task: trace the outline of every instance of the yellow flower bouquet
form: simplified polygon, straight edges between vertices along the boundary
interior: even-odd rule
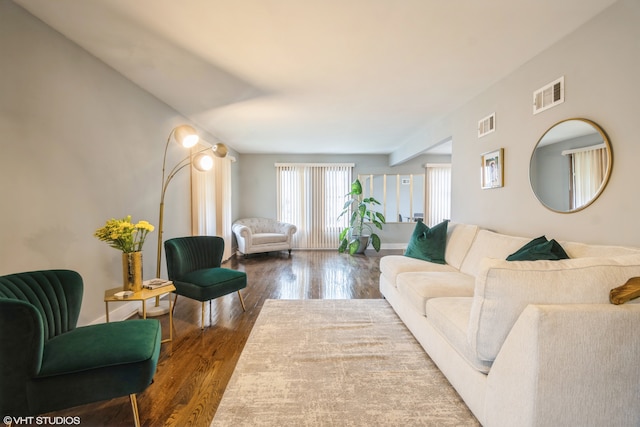
[[[124,253],[128,253],[141,251],[146,237],[148,233],[154,231],[154,226],[146,221],[142,220],[135,224],[131,222],[131,217],[130,215],[122,219],[111,219],[107,221],[105,225],[97,230],[94,235],[100,240],[106,242],[112,247],[120,250]]]

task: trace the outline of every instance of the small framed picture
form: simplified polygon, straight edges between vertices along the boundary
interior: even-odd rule
[[[504,186],[504,162],[503,149],[501,148],[496,150],[485,153],[481,155],[481,187],[484,189],[499,188]]]

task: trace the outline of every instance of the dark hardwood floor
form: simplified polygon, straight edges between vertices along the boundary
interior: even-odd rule
[[[370,299],[381,298],[378,288],[380,257],[397,251],[368,251],[365,256],[340,255],[335,251],[294,251],[290,257],[286,252],[254,255],[248,258],[234,257],[223,267],[246,271],[249,285],[242,292],[247,307],[244,313],[236,293],[214,300],[210,309],[206,304],[204,332],[200,328],[201,306],[199,302],[182,297],[178,299],[174,315],[174,329],[173,342],[163,344],[154,383],[137,397],[141,424],[145,426],[209,426],[254,323],[266,299]],[[128,396],[109,401],[90,404],[46,415],[53,417],[80,417],[81,426],[133,426],[132,414]],[[165,335],[169,326],[168,315],[160,317]]]

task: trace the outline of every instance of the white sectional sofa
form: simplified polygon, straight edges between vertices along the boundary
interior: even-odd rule
[[[484,426],[640,426],[640,305],[637,300],[621,305],[609,304],[609,290],[640,274],[640,249],[559,242],[571,259],[555,261],[505,261],[506,257],[527,243],[531,238],[508,236],[481,229],[474,225],[449,223],[444,265],[398,255],[384,256],[380,262],[380,290],[396,312]]]

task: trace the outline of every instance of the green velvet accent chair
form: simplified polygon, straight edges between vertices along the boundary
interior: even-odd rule
[[[244,312],[246,310],[240,290],[246,287],[247,283],[246,273],[232,269],[222,268],[221,264],[224,248],[224,241],[221,237],[213,236],[191,236],[170,239],[164,242],[166,257],[168,277],[173,283],[176,289],[175,294],[197,300],[202,302],[201,329],[204,329],[204,313],[206,300],[211,306],[211,300],[237,291]]]
[[[4,416],[32,416],[85,404],[128,395],[131,401],[135,426],[139,425],[136,396],[150,385],[155,374],[161,346],[161,328],[157,319],[134,320],[77,327],[83,293],[83,279],[78,273],[70,270],[44,270],[0,276],[0,283],[0,413]]]

